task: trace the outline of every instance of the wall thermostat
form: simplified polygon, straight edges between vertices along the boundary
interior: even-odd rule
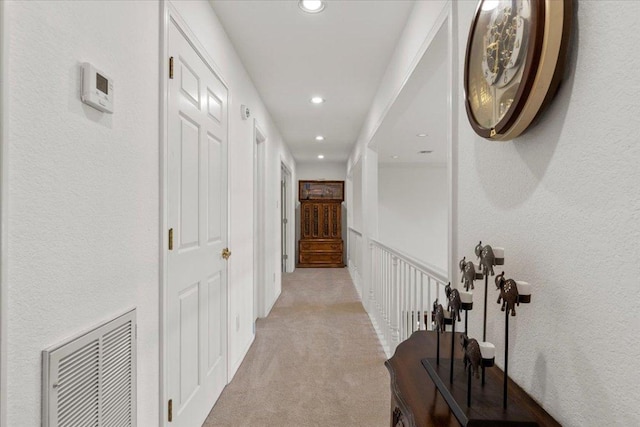
[[[89,63],[86,62],[82,64],[81,71],[82,86],[81,95],[81,100],[92,107],[107,113],[113,113],[114,89],[114,85],[113,80],[97,69]]]
[[[242,119],[247,120],[250,116],[250,108],[245,105],[241,105],[241,115]]]

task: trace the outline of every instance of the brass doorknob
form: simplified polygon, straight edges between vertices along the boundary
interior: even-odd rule
[[[228,248],[224,248],[222,252],[222,257],[226,260],[228,260],[230,257],[232,253],[231,252]]]

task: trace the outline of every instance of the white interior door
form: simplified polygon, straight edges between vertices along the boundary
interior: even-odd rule
[[[288,220],[287,215],[287,189],[286,170],[282,167],[281,194],[281,251],[282,255],[281,266],[281,271],[286,273],[287,269],[287,261],[288,257],[287,242],[287,224]]]
[[[168,83],[168,225],[173,231],[173,245],[167,256],[168,270],[166,343],[168,386],[168,396],[172,403],[172,427],[200,427],[227,383],[227,266],[222,254],[227,242],[227,89],[172,21],[169,26],[168,49],[173,61],[173,76]]]

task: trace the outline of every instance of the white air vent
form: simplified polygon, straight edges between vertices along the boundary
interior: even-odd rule
[[[50,427],[136,427],[136,312],[133,310],[123,315],[65,343],[49,348],[43,352],[43,405],[42,426]]]

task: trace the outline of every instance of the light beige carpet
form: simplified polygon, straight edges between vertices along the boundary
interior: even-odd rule
[[[390,397],[388,373],[384,365],[385,356],[370,322],[358,298],[346,268],[338,269],[299,269],[283,276],[282,294],[267,318],[259,320],[256,327],[256,339],[232,382],[227,386],[205,422],[204,426],[361,426],[365,427],[388,426]]]

